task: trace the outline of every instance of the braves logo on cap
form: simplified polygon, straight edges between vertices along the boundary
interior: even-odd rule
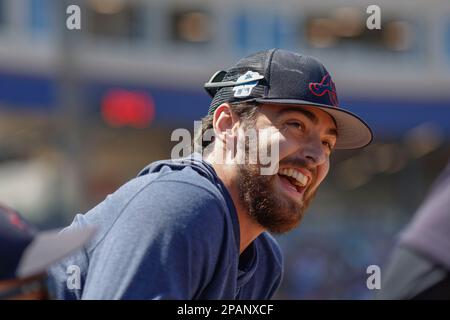
[[[327,93],[328,93],[330,101],[334,107],[338,107],[338,102],[336,90],[335,85],[331,78],[329,74],[326,74],[322,79],[320,83],[311,83],[309,84],[309,88],[312,93],[317,96],[322,96]]]

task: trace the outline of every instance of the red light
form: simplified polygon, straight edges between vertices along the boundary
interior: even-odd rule
[[[101,103],[101,108],[102,116],[106,123],[114,127],[127,126],[138,128],[143,128],[148,127],[154,117],[155,111],[155,106],[152,98],[148,93],[144,92],[123,90],[124,89],[114,89],[107,92],[104,96]]]

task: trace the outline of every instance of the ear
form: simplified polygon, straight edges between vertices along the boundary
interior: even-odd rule
[[[231,107],[228,103],[223,103],[215,110],[213,120],[213,126],[215,133],[216,138],[222,141],[226,141],[226,140],[235,138],[239,124],[239,118],[236,114],[232,112]]]

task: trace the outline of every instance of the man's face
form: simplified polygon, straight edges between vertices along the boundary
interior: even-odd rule
[[[254,128],[258,130],[271,130],[270,136],[263,141],[259,140],[259,148],[270,148],[271,144],[278,143],[279,149],[278,164],[279,168],[277,174],[261,175],[261,164],[244,164],[238,165],[238,185],[240,198],[250,215],[264,228],[275,233],[285,233],[298,225],[306,209],[329,170],[329,157],[337,139],[335,122],[329,114],[317,108],[304,106],[270,105],[262,105],[259,109]]]

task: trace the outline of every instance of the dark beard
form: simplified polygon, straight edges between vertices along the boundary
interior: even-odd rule
[[[300,223],[305,211],[314,197],[316,192],[310,192],[307,189],[304,194],[303,203],[298,203],[282,194],[275,188],[275,180],[279,175],[261,175],[260,165],[248,165],[238,165],[238,186],[240,199],[247,210],[249,215],[260,225],[270,232],[277,234],[285,233],[295,228]]]

